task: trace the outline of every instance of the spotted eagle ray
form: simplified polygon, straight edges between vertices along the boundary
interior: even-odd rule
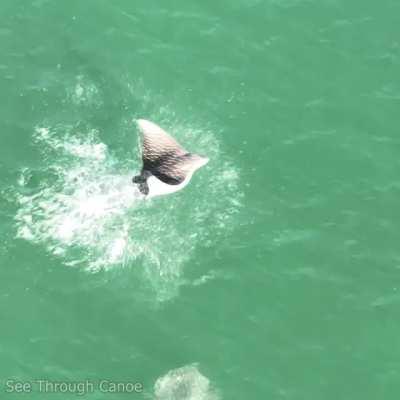
[[[143,165],[140,174],[133,178],[133,183],[138,184],[139,191],[146,196],[146,198],[173,193],[178,191],[185,187],[191,179],[194,172],[206,164],[210,159],[187,151],[173,138],[159,126],[149,121],[140,118],[137,122],[142,138],[142,159]]]

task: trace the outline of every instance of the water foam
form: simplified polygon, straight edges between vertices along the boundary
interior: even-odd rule
[[[116,161],[108,154],[107,147],[102,143],[96,142],[96,132],[90,132],[85,139],[67,135],[61,140],[57,138],[57,129],[38,127],[35,131],[35,141],[42,146],[45,153],[52,161],[45,172],[52,172],[56,177],[49,182],[44,180],[33,194],[22,194],[18,196],[20,208],[16,216],[17,226],[17,236],[38,243],[43,243],[49,251],[56,255],[62,255],[67,258],[66,263],[75,265],[82,261],[87,269],[94,271],[103,268],[108,268],[115,264],[124,262],[125,248],[128,244],[129,225],[125,219],[127,212],[140,200],[141,195],[130,182],[130,173],[119,173]],[[28,187],[34,173],[25,168],[21,173],[18,183],[23,187]],[[75,256],[68,253],[74,249]]]
[[[40,168],[34,169],[27,167],[22,170],[18,182],[17,198],[19,209],[16,215],[17,237],[42,245],[66,265],[80,267],[92,272],[128,265],[133,266],[139,265],[141,272],[156,290],[160,300],[171,298],[179,285],[183,266],[192,256],[198,244],[211,245],[231,227],[232,215],[239,211],[241,194],[238,188],[238,173],[229,161],[222,160],[218,141],[211,132],[192,129],[176,123],[172,130],[181,143],[189,143],[194,150],[211,158],[210,164],[198,172],[188,187],[179,193],[146,201],[131,182],[132,174],[141,168],[134,146],[135,127],[131,122],[132,140],[132,154],[136,159],[117,159],[99,139],[99,132],[93,129],[80,132],[73,127],[59,124],[36,127],[33,138],[45,161]]]
[[[209,379],[200,373],[196,365],[187,366],[169,371],[166,375],[159,378],[156,382],[154,387],[155,399],[158,400],[217,400],[218,397],[214,389],[211,387]]]

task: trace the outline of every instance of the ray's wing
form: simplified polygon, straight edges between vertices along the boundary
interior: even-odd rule
[[[161,128],[155,124],[146,120],[141,119],[137,121],[143,138],[142,145],[142,151],[143,169],[149,171],[159,179],[165,183],[175,185],[183,182],[186,176],[207,163],[208,159],[197,155],[188,153],[179,143]]]
[[[157,125],[147,120],[140,119],[137,121],[142,137],[142,151],[143,169],[149,171],[163,182],[171,184],[180,184],[185,178],[186,174],[182,170],[175,168],[176,162],[188,152],[173,138],[161,128]]]
[[[143,160],[154,162],[163,157],[173,154],[177,156],[181,156],[187,153],[187,152],[179,143],[160,127],[150,121],[139,119],[137,122],[141,132],[143,141],[142,142],[142,154]]]
[[[161,164],[152,172],[157,178],[166,183],[174,185],[182,183],[188,175],[194,174],[194,171],[206,164],[209,160],[196,154],[187,153],[181,156],[175,157],[165,158]]]

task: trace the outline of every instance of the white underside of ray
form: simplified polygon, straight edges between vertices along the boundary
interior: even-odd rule
[[[178,155],[186,154],[186,152],[177,141],[161,128],[153,122],[143,119],[138,119],[137,123],[143,135],[148,152],[151,147],[155,153],[161,152],[165,147],[176,151]],[[194,172],[203,166],[208,163],[209,159],[205,157],[196,156],[197,158],[192,160],[184,165],[182,165],[186,174],[184,181],[179,184],[175,185],[166,184],[153,175],[147,179],[147,183],[149,190],[149,194],[145,197],[147,198],[174,193],[184,188],[189,182]]]
[[[152,175],[147,179],[147,183],[149,190],[149,194],[145,198],[150,198],[163,195],[171,194],[180,190],[184,188],[189,182],[191,178],[191,174],[185,178],[183,182],[177,185],[170,185],[163,182],[156,177]]]

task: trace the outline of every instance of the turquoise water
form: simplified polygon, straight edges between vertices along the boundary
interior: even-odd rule
[[[400,48],[398,19],[400,3],[393,1],[292,0],[182,1],[49,1],[3,0],[0,6],[0,118],[0,364],[1,398],[76,398],[79,394],[71,384],[86,381],[92,385],[80,397],[92,399],[142,398],[155,400],[266,399],[397,399],[400,394],[399,295],[398,207],[400,162],[398,129]],[[162,126],[190,150],[210,157],[209,164],[197,172],[184,191],[143,202],[134,190],[130,179],[140,168],[136,118],[146,118]],[[139,383],[143,388],[134,393],[111,392],[110,382]],[[70,384],[66,393],[40,391],[38,380]],[[16,381],[29,384],[18,395]]]

